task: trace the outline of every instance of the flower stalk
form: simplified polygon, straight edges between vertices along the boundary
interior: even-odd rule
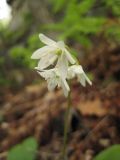
[[[67,152],[67,142],[68,134],[70,127],[69,129],[70,125],[70,115],[71,101],[71,92],[69,92],[67,99],[67,109],[65,114],[64,125],[64,132],[63,143],[62,156],[62,160],[67,160],[67,155],[66,150]]]

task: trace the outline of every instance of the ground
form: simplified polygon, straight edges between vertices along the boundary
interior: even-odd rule
[[[1,152],[0,156],[6,157],[7,152],[10,147],[20,142],[27,137],[31,136],[35,136],[39,143],[40,147],[38,150],[38,159],[46,159],[46,156],[52,159],[56,157],[56,154],[60,154],[62,144],[63,130],[63,126],[64,122],[63,119],[66,108],[66,100],[62,94],[63,93],[59,90],[52,93],[47,92],[47,87],[45,83],[40,84],[42,85],[32,85],[25,88],[18,94],[13,93],[9,93],[4,95],[4,100],[2,104],[1,114],[4,119],[0,126],[0,139],[1,143],[0,152]],[[120,124],[119,126],[120,118],[119,119],[120,96],[117,92],[119,91],[120,86],[118,83],[111,85],[107,88],[103,90],[98,90],[95,86],[91,87],[83,88],[77,83],[72,83],[72,101],[73,101],[71,109],[71,122],[68,141],[68,153],[70,160],[74,160],[81,159],[86,160],[88,156],[90,160],[91,158],[105,148],[113,144],[120,143],[120,137],[119,139],[120,129]],[[91,92],[91,94],[87,93]]]

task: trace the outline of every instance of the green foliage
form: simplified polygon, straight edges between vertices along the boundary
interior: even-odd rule
[[[4,121],[4,117],[2,113],[0,111],[0,124]]]
[[[7,78],[8,77],[4,76],[4,74],[0,73],[0,86],[7,86],[11,83],[10,82]]]
[[[0,57],[0,68],[3,67],[3,66],[5,62],[5,61],[4,57]]]
[[[8,85],[9,83],[9,82],[6,77],[5,74],[5,67],[4,69],[5,65],[5,58],[1,56],[0,59],[0,85],[4,86],[2,85]]]
[[[110,7],[112,11],[112,13],[116,16],[120,16],[120,1],[118,0],[104,0],[104,1],[109,9]]]
[[[74,0],[69,0],[68,4],[65,0],[56,0],[58,1],[53,0],[53,9],[56,13],[59,12],[64,15],[60,22],[56,24],[52,24],[48,26],[49,29],[53,29],[61,32],[61,38],[65,40],[69,38],[70,39],[77,41],[83,45],[87,47],[91,46],[91,37],[101,34],[106,37],[107,38],[111,37],[112,35],[112,41],[120,39],[120,29],[119,24],[120,22],[114,24],[116,29],[118,30],[113,30],[112,27],[114,22],[110,23],[109,22],[109,16],[108,18],[109,11],[111,11],[111,15],[115,17],[120,15],[120,1],[118,0],[103,0],[99,2],[96,0],[80,0],[82,1]],[[107,27],[105,27],[106,25],[107,23]],[[104,31],[104,35],[103,35],[103,31]],[[95,5],[99,4],[98,5],[98,6]]]
[[[39,39],[38,34],[34,34],[29,37],[27,43],[26,41],[26,46],[21,45],[17,45],[17,46],[11,48],[9,52],[10,58],[12,59],[14,66],[19,68],[20,67],[32,68],[35,67],[36,62],[35,61],[31,61],[31,58],[30,58],[32,54],[34,51],[42,46],[42,44]]]
[[[38,36],[38,34],[34,34],[29,37],[27,42],[28,46],[28,47],[32,52],[41,47],[42,47],[43,44],[41,42]]]
[[[82,2],[78,4],[78,9],[79,15],[83,15],[89,12],[89,11],[92,7],[95,1],[96,0],[86,0],[84,1],[85,0],[81,1]]]
[[[54,10],[55,13],[60,11],[62,9],[66,2],[65,0],[60,0],[62,1],[58,0],[60,1],[53,0],[54,6],[53,10]]]
[[[94,158],[94,160],[120,160],[120,145],[113,145],[113,146],[103,151]]]
[[[31,50],[30,52],[29,48],[25,48],[25,47],[19,45],[19,46],[12,47],[9,52],[11,54],[9,54],[12,60],[14,65],[16,66],[14,67],[25,67],[30,68],[34,67],[35,63],[34,65],[34,61],[33,63],[30,58],[31,56]]]
[[[27,139],[20,144],[19,144],[15,146],[9,150],[7,160],[35,160],[37,147],[37,143],[35,139],[32,137],[31,137]]]
[[[31,56],[34,51],[39,48],[43,45],[40,41],[38,35],[39,34],[33,34],[29,36],[28,39],[24,45],[22,44],[14,45],[13,47],[11,46],[8,50],[8,54],[10,59],[10,63],[12,63],[12,66],[16,69],[24,68],[27,69],[31,69],[31,68],[33,69],[36,65],[37,61],[33,61],[31,60]],[[6,69],[7,60],[5,64],[5,61],[6,57],[4,56],[3,58],[1,55],[0,60],[0,66],[1,70],[0,75],[0,87],[1,85],[8,86],[9,86],[13,84],[13,82],[10,78],[6,72],[7,72]],[[13,77],[12,72],[13,74],[12,70],[10,73],[11,77]],[[6,34],[3,34],[3,39],[5,38],[4,35]],[[6,39],[5,42],[7,43]],[[3,33],[2,31],[1,33]],[[2,48],[2,45],[1,46]]]
[[[110,39],[113,39],[113,37],[116,37],[116,42],[120,42],[120,26],[115,24],[114,24],[110,26],[109,26],[105,33],[105,36],[108,37],[108,35]]]

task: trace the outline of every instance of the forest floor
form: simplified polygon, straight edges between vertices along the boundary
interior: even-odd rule
[[[24,90],[17,94],[12,93],[8,93],[3,97],[4,101],[2,105],[1,114],[3,118],[1,118],[0,133],[0,155],[7,156],[3,154],[12,146],[20,142],[27,137],[31,136],[35,136],[39,143],[40,148],[38,150],[38,159],[45,159],[48,157],[55,158],[57,154],[60,154],[62,143],[63,133],[64,115],[66,108],[66,100],[63,96],[61,91],[57,91],[53,93],[47,92],[47,87],[44,83],[41,85],[35,85],[27,86]],[[111,146],[109,145],[120,143],[120,104],[120,94],[118,98],[118,93],[120,89],[120,85],[116,83],[116,84],[110,86],[103,91],[98,90],[94,87],[87,87],[86,89],[79,86],[79,84],[73,84],[72,89],[72,99],[71,122],[70,129],[68,137],[68,154],[70,160],[79,160],[77,159],[85,160],[89,157],[90,160],[91,158],[105,148]]]

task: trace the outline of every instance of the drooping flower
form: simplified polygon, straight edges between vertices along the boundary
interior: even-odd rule
[[[39,61],[38,66],[40,70],[41,70],[45,69],[51,65],[53,65],[57,60],[57,66],[60,71],[61,75],[64,77],[66,77],[67,73],[68,64],[75,64],[76,62],[76,61],[70,53],[66,48],[66,46],[63,41],[60,41],[56,42],[46,36],[42,34],[40,34],[39,37],[41,41],[42,42],[46,45],[45,46],[35,51],[31,57],[33,59],[39,59]],[[63,73],[64,71],[64,75]]]
[[[82,66],[80,65],[78,65],[78,61],[74,58],[73,57],[66,48],[66,46],[63,41],[60,41],[56,42],[42,34],[39,35],[41,41],[45,44],[45,46],[35,51],[31,57],[33,59],[37,59],[39,60],[38,65],[39,66],[35,67],[39,74],[47,81],[48,85],[48,89],[49,91],[53,91],[56,87],[61,87],[63,90],[65,96],[67,97],[69,92],[70,92],[70,88],[68,84],[68,82],[69,80],[75,78],[73,77],[77,77],[79,82],[81,83],[81,85],[85,87],[87,81],[91,86],[92,84],[92,83],[87,76],[83,70]],[[48,67],[52,65],[52,69],[51,67]]]
[[[80,65],[73,65],[69,67],[68,70],[67,78],[70,79],[74,79],[72,78],[77,77],[79,82],[81,83],[81,85],[85,87],[86,85],[86,80],[91,86],[92,84],[92,83],[83,70],[82,66]]]
[[[40,72],[38,67],[35,68],[37,69],[39,74],[44,78],[45,78],[46,82],[47,80],[48,85],[48,89],[49,91],[53,91],[56,87],[62,87],[63,91],[65,96],[67,97],[70,90],[69,86],[65,78],[62,77],[58,69],[59,68],[55,68],[47,70],[41,70]]]

